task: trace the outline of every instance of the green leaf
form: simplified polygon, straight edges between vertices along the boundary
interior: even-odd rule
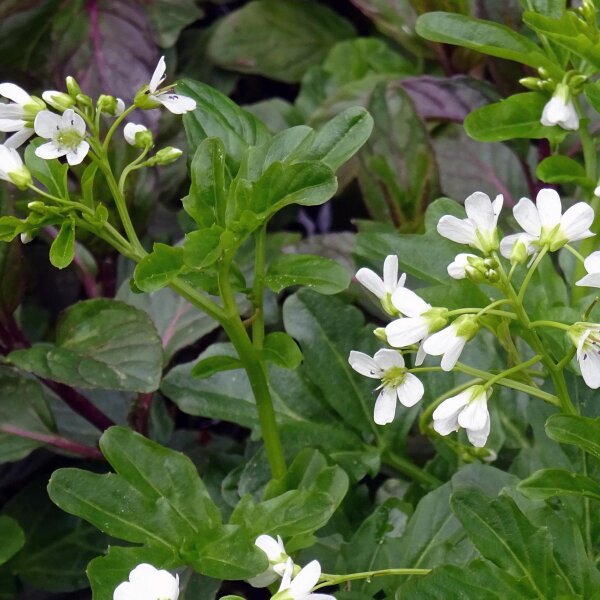
[[[329,121],[319,129],[308,154],[303,156],[303,160],[318,160],[330,167],[332,171],[336,171],[363,146],[370,136],[373,129],[373,119],[366,109],[359,107],[350,107]]]
[[[540,120],[545,105],[550,98],[541,93],[535,92],[528,92],[513,95],[499,102],[478,108],[467,116],[464,123],[465,128],[469,136],[476,140],[484,142],[494,142],[510,140],[516,138],[537,139],[546,138],[559,141],[565,136],[565,131],[558,127],[549,127],[542,125]]]
[[[177,86],[178,91],[194,99],[197,105],[195,110],[184,115],[183,120],[188,140],[190,152],[195,152],[200,143],[207,138],[219,138],[223,143],[226,154],[226,162],[233,176],[237,171],[243,154],[248,147],[262,144],[270,139],[270,135],[265,125],[250,113],[241,108],[226,96],[215,89],[203,83],[191,80],[186,80]]]
[[[168,245],[160,243],[154,243],[152,252],[143,258],[136,266],[134,273],[134,279],[135,283],[140,290],[147,292],[152,292],[160,289],[166,286],[176,277],[181,273],[184,267],[184,252],[182,248],[178,247],[172,247]]]
[[[596,69],[600,68],[600,50],[597,43],[597,30],[583,21],[572,11],[565,11],[561,18],[556,19],[543,15],[531,12],[525,12],[522,19],[529,27],[589,62]]]
[[[196,149],[192,160],[190,172],[192,182],[189,195],[183,199],[183,206],[185,210],[194,220],[200,228],[210,227],[214,222],[224,226],[224,213],[226,204],[225,195],[226,181],[227,177],[225,163],[226,157],[225,148],[222,141],[217,138],[207,138],[200,143]]]
[[[183,260],[186,265],[194,269],[203,269],[212,265],[220,258],[223,250],[221,240],[222,229],[218,227],[214,227],[199,230],[186,234],[183,249]]]
[[[544,15],[557,18],[563,14],[566,8],[566,0],[519,0],[524,10],[531,10]]]
[[[355,33],[351,24],[326,6],[314,3],[307,3],[300,0],[255,0],[228,14],[217,26],[208,47],[209,56],[215,63],[224,68],[241,72],[259,74],[270,78],[292,83],[297,82],[310,66],[320,63],[333,44],[343,39],[353,37]],[[268,36],[263,35],[265,31],[269,32]]]
[[[550,416],[546,423],[546,431],[549,437],[558,442],[577,446],[594,457],[600,460],[600,418],[593,419],[576,415],[558,414]]]
[[[298,346],[291,336],[283,332],[273,332],[266,335],[263,344],[261,351],[261,355],[263,359],[284,368],[291,369],[295,369],[302,361],[302,354]]]
[[[585,168],[577,161],[564,155],[554,155],[546,158],[537,165],[536,172],[536,176],[542,181],[555,184],[572,183],[586,187],[595,187],[595,182],[588,179],[586,175]]]
[[[50,194],[63,199],[68,199],[67,176],[69,168],[68,164],[62,164],[58,159],[46,160],[39,157],[34,152],[44,141],[38,138],[27,145],[24,155],[24,162],[34,178],[38,180],[48,191]]]
[[[489,55],[514,61],[535,68],[544,67],[553,75],[560,75],[560,70],[544,53],[535,43],[506,26],[494,22],[477,19],[463,15],[440,12],[429,12],[419,17],[416,29],[418,34],[431,41],[459,45]]]
[[[204,15],[203,11],[197,7],[194,0],[152,0],[146,5],[151,24],[155,33],[155,38],[159,46],[164,48],[168,48],[174,45],[183,29],[190,24],[199,19]]]
[[[49,256],[51,264],[58,269],[62,269],[70,265],[74,258],[75,244],[75,222],[71,220],[67,220],[61,226],[58,234],[51,246]]]
[[[0,546],[0,565],[6,562],[21,549],[25,542],[25,537],[23,531],[17,522],[8,516],[0,515],[0,540],[2,540],[2,544]]]
[[[265,279],[267,286],[277,293],[288,287],[300,285],[313,289],[318,292],[326,295],[335,294],[347,288],[350,283],[350,277],[346,269],[334,260],[312,255],[292,254],[282,254],[273,261],[269,266]]]
[[[600,82],[597,81],[593,83],[586,83],[583,88],[584,93],[587,100],[596,112],[600,112]]]
[[[0,219],[0,241],[5,242],[11,242],[21,233],[27,231],[28,228],[25,221],[13,216],[2,216]]]
[[[228,356],[212,356],[199,361],[195,364],[191,371],[191,375],[199,379],[205,379],[219,372],[238,369],[242,369],[243,365],[239,359]]]
[[[110,389],[126,391],[149,392],[156,390],[159,384],[162,370],[162,346],[154,325],[145,313],[122,302],[106,299],[94,299],[75,304],[66,311],[56,327],[56,344],[37,344],[28,349],[12,351],[7,359],[20,368],[31,373],[76,387]]]
[[[472,542],[482,555],[501,569],[526,583],[532,597],[546,598],[556,597],[556,585],[552,554],[552,541],[546,528],[538,528],[531,523],[511,498],[505,496],[493,499],[477,489],[469,488],[453,493],[451,500],[452,510],[461,522]]]
[[[588,497],[600,500],[600,484],[589,477],[575,473],[562,469],[542,469],[534,473],[519,484],[518,489],[524,494],[530,498],[537,500],[545,500],[554,496],[577,495]]]

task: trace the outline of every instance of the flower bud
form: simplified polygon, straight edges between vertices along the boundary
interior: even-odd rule
[[[27,208],[31,211],[33,212],[44,213],[46,210],[46,206],[42,201],[36,200],[37,201],[32,201],[27,204]]]
[[[152,162],[157,165],[165,165],[169,164],[173,162],[182,156],[183,152],[179,149],[174,147],[169,146],[161,149],[147,162]]]
[[[377,327],[373,332],[374,335],[380,340],[387,344],[388,343],[387,336],[385,332],[385,328],[381,327]]]
[[[512,265],[519,264],[524,264],[527,262],[529,254],[527,244],[523,238],[519,238],[515,243],[510,254],[509,258]]]
[[[78,94],[77,93],[76,99],[77,103],[86,108],[91,108],[93,103],[92,104],[92,99],[88,96],[82,93]]]
[[[132,123],[126,123],[123,134],[128,144],[142,149],[151,147],[153,144],[153,136],[151,131],[147,129],[144,125]]]
[[[75,105],[75,101],[71,95],[67,94],[53,90],[48,91],[44,91],[42,95],[43,100],[49,105],[53,108],[61,113]]]
[[[74,98],[75,98],[82,93],[80,87],[75,78],[71,76],[66,76],[66,85],[68,93]]]
[[[455,328],[457,336],[465,338],[467,340],[471,340],[478,332],[479,328],[476,317],[469,315],[462,315],[455,320],[453,324]]]
[[[496,283],[499,279],[499,275],[497,271],[492,269],[491,269],[487,271],[486,270],[485,277],[488,283]]]
[[[526,77],[520,79],[519,82],[522,86],[528,89],[535,91],[539,91],[543,81],[536,77]]]
[[[32,177],[30,171],[23,164],[22,166],[14,170],[8,172],[7,175],[8,179],[20,190],[26,190],[32,183]]]
[[[25,232],[20,234],[20,240],[22,244],[26,244],[30,243],[33,239],[33,235],[29,232]]]
[[[114,116],[118,116],[118,99],[113,96],[109,95],[101,94],[98,99],[96,105],[98,112],[103,112],[109,115]]]

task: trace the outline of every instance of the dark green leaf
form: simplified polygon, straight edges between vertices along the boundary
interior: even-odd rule
[[[178,247],[172,247],[168,245],[156,242],[153,246],[153,251],[142,259],[136,266],[134,273],[134,282],[141,291],[152,292],[160,289],[166,286],[176,277],[180,274],[184,266],[183,260],[184,252],[182,248]]]
[[[191,371],[191,375],[199,379],[204,379],[209,377],[216,373],[223,371],[235,370],[243,368],[243,365],[239,359],[227,356],[212,356],[201,360],[195,364]]]
[[[273,332],[266,335],[261,352],[263,359],[284,368],[291,369],[295,369],[302,361],[302,354],[296,342],[287,334],[283,332]]]
[[[122,390],[126,391],[149,392],[156,390],[159,384],[162,368],[162,346],[155,328],[147,314],[122,302],[106,299],[96,299],[81,302],[68,309],[58,324],[56,334],[56,344],[38,344],[28,349],[14,351],[9,356],[9,360],[20,368],[39,376],[78,387]]]
[[[587,100],[596,112],[600,112],[600,82],[596,82],[592,83],[586,83],[583,88],[584,93]]]
[[[34,178],[38,180],[48,191],[52,195],[64,199],[69,197],[67,189],[67,175],[69,168],[67,164],[62,164],[58,159],[46,160],[39,157],[35,154],[35,150],[43,143],[43,139],[35,139],[26,147],[24,155],[25,164]]]
[[[222,67],[242,72],[255,73],[287,82],[297,82],[309,67],[320,62],[334,43],[353,36],[355,31],[350,23],[325,6],[314,3],[307,3],[300,0],[256,0],[227,15],[217,27],[209,44],[209,55],[214,62]],[[263,35],[265,31],[269,32],[268,36]]]
[[[531,10],[547,16],[557,18],[561,16],[565,10],[566,6],[566,0],[519,0],[524,10]]]
[[[173,46],[177,40],[182,30],[187,26],[203,16],[203,11],[196,6],[195,0],[150,0],[146,6],[151,23],[155,32],[155,37],[158,45],[165,48]]]
[[[196,269],[203,269],[215,263],[220,257],[223,250],[221,242],[221,238],[222,230],[217,227],[211,228],[203,229],[186,234],[183,249],[183,259],[185,264],[189,267]]]
[[[24,544],[25,542],[25,537],[23,531],[17,522],[8,516],[0,515],[0,540],[2,540],[2,544],[0,546],[0,565],[4,563],[17,553]]]
[[[51,246],[49,256],[51,264],[57,268],[62,269],[68,266],[73,261],[75,248],[75,225],[74,221],[69,220],[62,223],[58,234]]]
[[[598,459],[600,459],[600,418],[593,419],[576,415],[558,414],[550,416],[546,423],[546,431],[549,437],[557,442],[574,445],[591,454]]]
[[[588,179],[586,175],[585,168],[577,161],[564,155],[554,155],[546,158],[537,165],[536,172],[536,176],[542,181],[549,183],[573,183],[587,187],[595,187],[595,182]]]
[[[543,469],[534,473],[529,477],[521,482],[518,487],[521,492],[530,498],[544,500],[555,496],[572,495],[577,495],[584,496],[600,500],[600,484],[589,477],[570,472],[563,469]]]
[[[300,285],[313,289],[321,294],[335,294],[347,288],[350,283],[350,277],[346,269],[334,260],[311,255],[291,254],[283,254],[276,258],[269,266],[265,280],[267,286],[277,293],[288,287]]]

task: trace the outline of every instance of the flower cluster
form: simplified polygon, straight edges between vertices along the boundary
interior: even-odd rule
[[[374,411],[374,422],[382,426],[393,421],[398,402],[406,407],[413,407],[425,396],[425,389],[416,374],[433,368],[420,368],[427,356],[440,356],[440,371],[464,370],[458,362],[467,343],[475,337],[487,317],[495,315],[517,318],[517,314],[495,309],[503,304],[514,305],[516,297],[493,301],[488,307],[451,310],[442,306],[433,306],[415,292],[405,287],[406,275],[398,276],[398,256],[388,256],[385,260],[382,277],[369,269],[360,269],[355,278],[378,298],[384,311],[394,319],[382,330],[376,330],[377,336],[385,340],[389,347],[377,351],[373,357],[357,351],[350,352],[349,363],[354,370],[367,377],[380,380]],[[534,270],[545,254],[593,235],[590,228],[594,219],[594,211],[587,203],[576,203],[563,213],[560,197],[554,189],[542,189],[537,195],[535,203],[524,197],[513,208],[513,217],[522,228],[521,232],[501,238],[498,222],[504,199],[500,194],[493,201],[484,193],[477,191],[465,200],[466,219],[445,214],[438,222],[437,231],[442,237],[468,246],[478,253],[459,253],[446,269],[450,277],[495,286],[506,292],[512,285],[501,264],[503,258],[508,259],[514,268],[529,261],[529,268]],[[470,442],[477,447],[485,446],[490,430],[488,403],[494,384],[503,377],[490,375],[488,379],[467,387],[455,395],[444,397],[432,411],[433,429],[443,437],[463,427]],[[600,324],[576,323],[567,331],[576,349],[577,358],[585,382],[594,389],[600,387]],[[586,274],[576,285],[600,287],[600,252],[595,252],[585,259]],[[406,365],[405,354],[415,354],[412,367]]]
[[[113,596],[113,600],[178,600],[179,594],[179,577],[164,570],[159,570],[149,564],[143,563],[134,568],[130,573],[128,581],[119,584],[115,590]]]

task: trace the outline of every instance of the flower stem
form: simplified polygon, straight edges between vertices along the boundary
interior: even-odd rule
[[[533,275],[541,261],[548,251],[548,247],[544,246],[541,250],[531,266],[528,271],[525,277],[518,294],[517,299],[517,304],[522,305],[526,290],[528,286]]]
[[[411,461],[387,449],[382,456],[383,462],[428,488],[435,488],[440,486],[443,482],[432,474],[420,468]]]
[[[585,258],[574,248],[568,244],[564,244],[564,248],[568,251],[574,256],[575,256],[580,263],[584,263],[585,262]]]
[[[511,375],[529,367],[537,363],[543,358],[538,354],[530,359],[520,364],[501,372],[485,382],[483,386],[485,388],[489,388],[495,383]]]
[[[322,574],[320,579],[324,580],[313,588],[315,590],[325,587],[336,585],[349,581],[364,579],[369,579],[373,577],[384,576],[401,576],[426,575],[430,573],[432,569],[406,568],[391,568],[380,570],[354,573],[343,575],[336,575]]]
[[[258,229],[256,234],[254,278],[252,296],[255,317],[252,322],[252,338],[255,348],[260,349],[262,348],[265,333],[264,312],[264,285],[266,250],[266,223]]]
[[[106,154],[111,140],[116,130],[123,120],[136,108],[134,104],[123,111],[123,113],[116,118],[112,125],[109,129],[105,137],[102,148]]]
[[[571,326],[559,322],[547,320],[540,320],[534,321],[529,323],[529,328],[545,327],[561,329],[565,330],[569,330]]]
[[[494,309],[489,307],[485,307],[484,309],[476,308],[472,308],[456,309],[448,312],[447,315],[448,317],[461,315],[466,314],[475,314],[475,316],[480,316],[484,314],[488,314],[507,318],[512,319],[517,319],[517,315],[512,312]],[[509,301],[506,300],[502,300],[501,303],[505,303]],[[496,305],[498,303],[493,303]]]

